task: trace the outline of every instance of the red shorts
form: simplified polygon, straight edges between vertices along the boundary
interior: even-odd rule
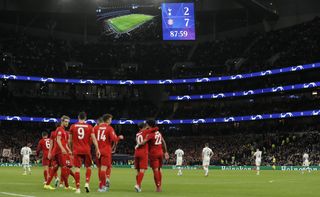
[[[135,169],[147,169],[148,167],[148,155],[135,155],[134,158],[134,163]]]
[[[91,167],[92,163],[92,160],[91,155],[85,154],[75,154],[74,157],[74,167],[80,168],[82,164],[83,160],[84,162],[85,167]]]
[[[50,166],[50,163],[52,161],[47,158],[49,157],[43,157],[42,160],[42,166]]]
[[[56,160],[57,164],[61,167],[71,167],[72,165],[71,160],[69,154],[58,154],[54,156],[54,160]]]
[[[50,167],[54,167],[57,166],[57,162],[56,159],[55,161],[53,157],[50,161]]]
[[[110,155],[101,155],[99,159],[97,157],[96,162],[97,167],[106,166],[109,168],[113,165],[111,165],[112,163],[112,156]]]
[[[163,155],[164,154],[159,154],[155,155],[150,155],[150,167],[153,168],[160,168],[162,167]]]
[[[70,163],[71,164],[67,167],[71,167],[74,166],[74,156],[73,155],[69,155]]]

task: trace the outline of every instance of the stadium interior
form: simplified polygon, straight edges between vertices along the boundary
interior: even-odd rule
[[[165,161],[163,165],[175,165],[175,150],[181,147],[184,152],[184,166],[202,166],[201,150],[208,142],[214,153],[210,164],[216,166],[253,166],[252,153],[258,148],[263,151],[262,165],[269,166],[274,165],[273,157],[277,159],[277,166],[301,166],[303,153],[309,153],[312,166],[320,166],[319,102],[320,98],[320,54],[320,2],[316,0],[216,0],[110,0],[0,0],[0,164],[21,163],[20,149],[28,143],[32,144],[31,150],[35,150],[42,133],[54,131],[62,114],[76,119],[79,112],[86,111],[90,120],[96,120],[107,112],[114,116],[113,126],[118,134],[125,135],[125,140],[118,145],[113,161],[113,165],[133,165],[133,159],[138,120],[155,119],[167,143],[170,159]],[[164,40],[161,3],[194,3],[194,40]],[[39,164],[38,158],[32,154],[31,163],[35,165]],[[184,29],[180,37],[187,37]],[[252,72],[258,74],[252,78]]]

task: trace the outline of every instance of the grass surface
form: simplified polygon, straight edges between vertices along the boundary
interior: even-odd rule
[[[203,177],[203,170],[185,170],[183,176],[178,177],[175,170],[164,170],[163,181],[163,193],[155,193],[152,171],[148,170],[143,181],[143,189],[142,193],[136,193],[133,188],[135,181],[135,171],[132,169],[124,169],[114,168],[112,172],[111,183],[111,187],[109,193],[96,193],[98,183],[97,176],[97,170],[93,169],[91,183],[91,194],[86,194],[82,188],[82,196],[137,196],[141,197],[145,196],[186,197],[202,197],[206,196],[217,197],[257,197],[255,196],[264,197],[299,197],[303,196],[314,197],[320,195],[320,172],[314,172],[302,175],[300,171],[262,171],[260,176],[256,176],[254,171],[225,171],[211,170],[209,177]],[[54,191],[48,191],[43,189],[42,169],[39,167],[32,168],[32,175],[22,176],[22,169],[15,167],[1,167],[0,170],[0,196],[9,196],[1,192],[40,197],[55,196],[63,197],[68,196],[79,196],[70,191],[66,191],[60,188]],[[84,174],[83,172],[81,178],[83,187]]]
[[[116,31],[119,33],[123,33],[128,32],[136,28],[146,22],[151,20],[154,17],[150,15],[138,14],[129,14],[131,15],[126,15],[109,19],[107,21],[110,26]]]

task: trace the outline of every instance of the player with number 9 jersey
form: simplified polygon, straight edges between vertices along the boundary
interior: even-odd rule
[[[76,193],[81,193],[80,186],[80,168],[82,164],[82,160],[84,160],[84,164],[86,168],[86,179],[85,188],[87,193],[91,192],[90,191],[89,186],[91,174],[92,157],[91,156],[91,139],[95,146],[96,154],[98,158],[100,153],[98,149],[98,145],[96,139],[94,135],[93,128],[92,126],[86,123],[87,115],[85,112],[80,112],[78,116],[78,122],[72,125],[69,130],[69,144],[71,148],[72,146],[74,160],[75,172],[76,189]]]
[[[70,139],[72,142],[72,147],[74,158],[74,166],[77,167],[81,167],[81,159],[85,159],[85,166],[87,167],[91,166],[92,162],[91,155],[91,145],[90,147],[91,134],[93,133],[93,129],[92,126],[84,122],[78,122],[70,126],[69,132],[70,134]]]

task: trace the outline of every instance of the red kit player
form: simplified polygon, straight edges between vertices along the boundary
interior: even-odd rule
[[[134,161],[135,169],[137,170],[136,181],[135,189],[137,192],[141,192],[141,185],[144,175],[145,170],[148,168],[148,144],[145,144],[140,146],[135,149],[134,157]],[[158,131],[158,129],[157,127],[153,128],[147,128],[147,126],[145,123],[141,123],[137,126],[139,126],[139,131],[136,135],[136,142],[137,144],[141,144],[144,140],[146,140],[147,135],[151,133],[152,132]]]
[[[162,170],[161,172],[163,157],[164,155],[166,160],[169,159],[169,155],[167,151],[166,143],[161,134],[159,131],[157,131],[151,133],[147,135],[146,139],[141,143],[136,146],[136,148],[138,148],[143,145],[147,143],[148,143],[149,148],[149,152],[150,166],[153,170],[154,178],[155,183],[157,192],[161,192],[162,176]],[[147,120],[146,122],[147,128],[153,128],[156,126],[154,120]]]
[[[70,173],[70,169],[69,168],[71,164],[70,159],[70,154],[72,154],[67,142],[68,141],[68,137],[67,133],[65,129],[69,125],[70,119],[68,116],[62,116],[60,126],[58,126],[52,137],[54,139],[53,144],[53,148],[49,150],[48,157],[50,159],[54,159],[61,168],[62,176],[65,186],[66,189],[71,189],[73,190],[75,188],[70,187],[68,182],[68,178]],[[44,186],[45,189],[53,190],[56,188],[51,187],[50,184],[54,175],[57,171],[59,166],[55,166],[53,170],[51,171],[50,176],[45,185]]]
[[[91,156],[91,139],[95,146],[96,154],[99,159],[100,154],[97,141],[93,131],[93,127],[85,122],[87,118],[86,112],[80,112],[78,116],[79,121],[71,126],[69,132],[70,137],[69,138],[69,146],[72,148],[73,152],[75,172],[76,188],[76,193],[81,193],[80,188],[80,169],[83,160],[86,168],[86,178],[85,189],[88,194],[89,192],[89,185],[91,174],[92,157]]]
[[[48,134],[47,132],[43,132],[42,134],[42,138],[38,143],[37,149],[36,151],[38,158],[41,151],[42,153],[42,164],[44,168],[44,181],[46,182],[48,180],[49,174],[49,170],[50,160],[48,158],[48,154],[50,147],[50,138],[48,138]]]
[[[100,158],[99,159],[98,157],[96,162],[99,169],[99,176],[100,182],[98,192],[106,192],[109,190],[110,182],[110,178],[112,163],[112,145],[113,143],[117,143],[118,141],[123,139],[123,135],[117,136],[114,130],[110,125],[112,121],[112,115],[108,114],[106,114],[102,116],[102,123],[94,127],[94,130],[95,136],[98,142],[99,149],[101,154]]]

